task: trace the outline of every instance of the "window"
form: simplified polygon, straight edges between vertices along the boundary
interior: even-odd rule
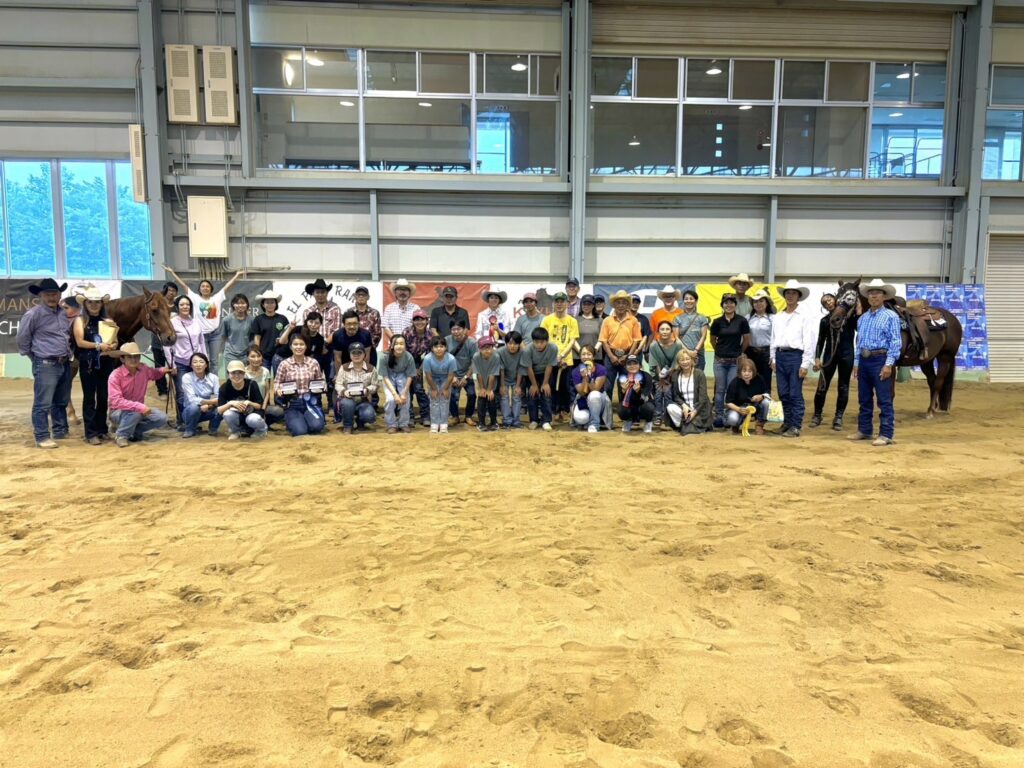
[[[134,202],[132,191],[132,171],[130,163],[116,162],[115,169],[116,203],[118,244],[122,279],[152,279],[152,259],[148,209],[145,204]]]
[[[733,62],[732,100],[737,101],[772,101],[775,97],[775,78],[776,62],[772,60],[738,60]]]
[[[470,73],[469,54],[421,53],[421,83],[420,92],[425,93],[470,94]]]
[[[525,55],[517,55],[495,54],[487,53],[485,57],[484,70],[484,92],[488,93],[511,94],[529,94],[529,57]]]
[[[822,101],[824,97],[825,71],[825,61],[790,61],[786,60],[783,65],[782,96],[783,100],[805,100]]]
[[[593,173],[600,174],[671,175],[676,173],[677,104],[598,102],[593,105]]]
[[[990,105],[1019,106],[1024,105],[1024,67],[994,66],[993,70]]]
[[[592,95],[597,96],[621,96],[628,97],[632,96],[633,66],[633,58],[593,58],[591,67]]]
[[[876,63],[875,68],[874,101],[902,103],[910,102],[910,92],[913,67],[912,63]]]
[[[876,107],[873,113],[868,168],[868,178],[936,178],[940,175],[943,149],[943,131],[944,111],[940,109],[901,107]]]
[[[366,91],[403,91],[416,93],[417,89],[417,78],[416,53],[411,51],[366,51]]]
[[[477,105],[476,140],[477,154],[477,168],[480,173],[555,173],[557,169],[556,149],[557,145],[557,103],[538,101],[480,101]]]
[[[52,171],[50,162],[32,161],[5,161],[4,166],[5,198],[9,241],[10,269],[12,274],[31,275],[53,275],[57,272],[53,209],[53,199],[51,183]]]
[[[689,59],[687,62],[686,99],[705,98],[723,99],[728,98],[730,60],[719,60]]]
[[[928,64],[916,63],[914,67],[914,75],[912,81],[912,102],[920,104],[944,104],[946,94],[946,68],[944,64]]]
[[[771,176],[771,140],[772,110],[770,106],[748,107],[725,105],[685,105],[683,121],[683,175],[745,176]]]
[[[455,172],[470,172],[472,163],[470,142],[471,106],[469,100],[435,99],[428,101],[422,99],[366,98],[365,102],[366,164],[368,170]]]
[[[358,87],[358,49],[330,50],[308,49],[305,52],[305,68],[306,88],[313,90],[343,90],[356,91]]]
[[[256,123],[259,129],[260,166],[265,168],[292,169],[329,169],[360,170],[358,97],[266,95],[256,97]]]
[[[267,89],[289,89],[302,90],[305,86],[305,80],[303,62],[303,51],[299,48],[252,48],[253,87]]]
[[[800,106],[784,106],[779,108],[779,122],[776,139],[780,141],[777,173],[781,176],[843,177],[857,178],[863,175],[866,110],[859,108]]]
[[[842,62],[834,61],[829,63],[828,72],[828,85],[826,100],[832,102],[867,102],[870,77],[870,64],[866,62]]]
[[[678,77],[679,67],[677,59],[637,58],[636,63],[636,98],[666,98],[674,100],[678,98]]]
[[[531,59],[531,91],[532,95],[549,96],[557,96],[560,92],[561,58],[556,56],[547,56],[533,55]]]
[[[108,205],[107,164],[103,162],[60,162],[66,272],[69,277],[111,277],[110,224]]]
[[[983,178],[987,180],[1020,181],[1022,165],[1021,160],[1022,138],[1024,134],[1024,111],[1014,110],[989,110],[987,115],[983,162]]]

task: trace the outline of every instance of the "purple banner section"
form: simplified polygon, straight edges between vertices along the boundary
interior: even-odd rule
[[[976,284],[942,284],[908,283],[906,289],[906,299],[911,300],[926,300],[930,305],[947,309],[958,318],[964,328],[964,336],[957,358],[957,366],[963,370],[988,371],[988,348],[984,285]]]

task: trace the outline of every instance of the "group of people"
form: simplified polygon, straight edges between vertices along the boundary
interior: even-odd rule
[[[523,295],[523,313],[513,319],[505,291],[485,289],[486,306],[473,326],[454,286],[442,288],[442,303],[428,312],[412,301],[416,286],[403,278],[389,285],[395,300],[381,312],[369,306],[368,288],[356,288],[353,307],[345,311],[329,297],[333,286],[320,279],[305,286],[314,301],[292,320],[279,312],[282,297],[270,290],[253,297],[260,314],[251,314],[249,297],[239,292],[230,298],[230,313],[221,316],[223,303],[240,272],[218,291],[205,279],[195,292],[170,269],[174,281],[162,287],[173,308],[174,346],[153,348],[153,366],[143,365],[141,349],[132,341],[119,347],[104,310],[109,297],[90,286],[62,300],[66,287],[49,278],[29,288],[41,301],[25,315],[18,333],[19,350],[32,359],[35,391],[32,419],[37,446],[51,449],[67,435],[72,361],[77,363],[82,385],[86,441],[98,446],[111,437],[122,448],[167,423],[167,414],[144,403],[148,383],[155,380],[162,395],[172,382],[179,430],[185,439],[226,426],[229,440],[264,437],[272,425],[281,422],[292,437],[324,432],[330,412],[345,435],[369,428],[382,411],[387,433],[409,432],[416,423],[439,435],[458,422],[482,431],[529,428],[550,431],[560,423],[592,433],[613,428],[617,417],[623,432],[667,429],[689,436],[719,429],[765,431],[773,413],[772,378],[782,407],[781,437],[800,438],[804,417],[803,380],[811,370],[821,372],[810,427],[821,425],[827,388],[838,372],[838,397],[832,427],[841,431],[851,376],[860,365],[860,417],[854,438],[889,445],[894,437],[890,377],[901,346],[899,318],[883,305],[896,291],[879,279],[861,288],[871,307],[858,319],[858,332],[828,333],[828,314],[819,321],[797,309],[811,291],[793,279],[778,290],[786,305],[779,311],[767,290],[748,295],[753,283],[746,274],[733,276],[721,301],[722,314],[711,321],[697,310],[698,292],[666,286],[657,294],[662,304],[649,318],[640,313],[640,297],[620,290],[607,297],[580,293],[580,282],[571,278],[553,297],[553,311],[543,315],[534,292]],[[715,348],[713,394],[704,373],[704,348],[709,338]],[[880,433],[872,438],[873,399],[881,410]],[[836,296],[826,293],[821,302],[826,313],[835,308]],[[226,362],[226,382],[217,377],[220,355]]]

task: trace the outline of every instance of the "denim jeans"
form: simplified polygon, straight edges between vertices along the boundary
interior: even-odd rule
[[[890,439],[894,438],[894,412],[892,394],[893,378],[882,380],[880,376],[885,364],[884,355],[860,359],[858,379],[858,396],[859,402],[858,431],[865,435],[871,435],[873,428],[873,400],[877,400],[880,419],[879,436]]]
[[[195,433],[199,424],[205,421],[210,421],[209,432],[212,435],[216,434],[219,428],[222,418],[214,406],[210,406],[208,410],[203,412],[199,405],[193,404],[185,405],[183,417],[186,433]]]
[[[34,379],[34,394],[31,418],[36,443],[50,439],[50,424],[52,420],[53,438],[62,438],[67,436],[69,429],[66,410],[70,401],[71,381],[71,369],[69,360],[60,361],[37,358],[32,360],[32,371]]]
[[[349,397],[341,397],[338,402],[338,410],[344,427],[351,428],[354,426],[361,428],[374,423],[376,416],[375,412],[371,403],[364,401],[357,402]]]
[[[522,405],[519,388],[514,385],[506,385],[502,390],[500,396],[500,405],[502,416],[502,425],[508,427],[514,426],[520,424]]]
[[[721,361],[716,357],[714,364],[715,394],[714,409],[714,417],[716,421],[722,421],[724,418],[724,408],[727,389],[730,383],[736,378],[737,372],[737,365],[735,360],[725,362]]]
[[[668,383],[664,386],[659,382],[655,382],[653,390],[654,410],[654,417],[656,421],[660,422],[665,419],[665,409],[668,402],[671,402],[671,387]]]
[[[410,394],[410,407],[412,398],[415,397],[418,405],[418,417],[421,423],[425,425],[430,424],[430,402],[424,382],[421,371],[418,371],[413,381],[413,385]]]
[[[318,434],[324,430],[326,423],[322,413],[313,409],[303,398],[296,396],[286,406],[284,414],[285,423],[289,433],[294,437],[309,434]]]
[[[140,440],[146,432],[166,426],[168,419],[167,415],[158,409],[151,409],[150,415],[145,416],[140,412],[115,410],[110,412],[110,420],[115,429],[116,437],[136,441]]]
[[[449,403],[442,395],[439,388],[436,397],[432,395],[429,399],[430,421],[431,426],[448,425]]]
[[[389,428],[404,428],[409,426],[412,395],[412,387],[406,397],[405,403],[399,407],[394,396],[389,389],[385,386],[385,404],[384,413],[385,425]],[[408,377],[404,374],[394,374],[390,380],[397,392],[401,393],[408,381]]]
[[[597,427],[599,430],[603,423],[609,430],[612,424],[611,415],[611,401],[604,392],[592,391],[587,394],[585,409],[582,404],[578,404],[576,407],[588,413],[589,417],[588,427]]]
[[[745,419],[747,415],[731,410],[726,411],[725,425],[729,427],[740,427]],[[767,420],[768,412],[768,401],[763,400],[753,406],[758,410],[752,415],[752,420],[758,423],[763,423]]]
[[[778,349],[776,353],[776,376],[779,398],[783,406],[784,421],[783,429],[793,428],[800,429],[803,421],[805,406],[802,388],[802,380],[799,376],[802,358],[802,353],[795,350]]]
[[[464,390],[467,400],[465,408],[465,417],[468,419],[473,417],[475,411],[476,399],[475,383],[471,377],[468,377],[463,388],[458,388],[453,385],[451,391],[449,402],[449,415],[454,418],[459,418],[459,399]]]
[[[266,434],[268,428],[265,419],[261,414],[254,412],[244,415],[236,410],[230,409],[223,414],[223,420],[228,426],[229,433],[234,434],[256,434],[261,436]]]
[[[539,424],[550,423],[552,418],[551,401],[550,396],[546,395],[538,388],[538,395],[532,396],[527,389],[527,406],[530,422]]]

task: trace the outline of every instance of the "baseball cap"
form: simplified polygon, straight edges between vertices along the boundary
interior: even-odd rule
[[[412,318],[414,320],[418,319],[422,319],[426,320],[429,317],[425,311],[418,310],[413,313]]]
[[[363,286],[359,286],[354,290],[354,294],[358,294],[361,293],[365,295],[369,296],[369,291],[367,287]]]
[[[568,286],[572,285],[578,287],[580,286],[579,280],[573,277],[569,277],[571,278],[567,279],[565,285]]]
[[[241,361],[235,360],[228,363],[226,369],[228,373],[234,372],[238,371],[243,372],[245,371],[245,365]]]
[[[491,347],[495,346],[495,342],[493,338],[489,336],[487,336],[480,339],[477,344],[478,348],[482,348]]]
[[[590,294],[586,294],[581,297],[580,302],[582,304],[590,303],[593,304],[595,303],[595,297]]]
[[[637,294],[631,294],[630,297],[632,302],[640,302],[642,301],[641,297]]]
[[[365,347],[362,343],[358,342],[354,342],[348,346],[348,351],[350,355],[357,353],[365,353]]]
[[[537,298],[536,293],[532,292],[528,292],[523,295],[523,301],[531,300],[536,302]]]
[[[450,296],[457,297],[458,293],[457,289],[452,286],[445,286],[442,291],[442,296]]]
[[[640,360],[638,356],[634,354],[626,356],[625,363],[628,364],[639,364]]]
[[[567,301],[568,297],[566,293],[561,291],[553,294],[553,301]]]
[[[600,294],[595,294],[593,298],[595,303],[606,303],[606,297]]]

